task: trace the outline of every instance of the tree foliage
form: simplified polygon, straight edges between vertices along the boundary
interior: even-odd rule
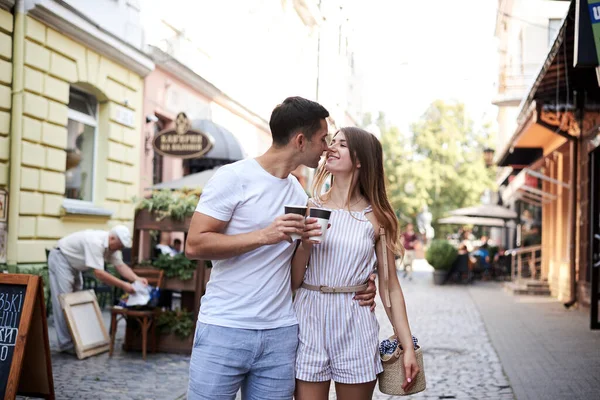
[[[386,125],[385,116],[380,115],[377,121],[382,133],[382,144],[384,149],[385,169],[389,184],[388,190],[393,206],[402,219],[412,219],[427,205],[434,221],[446,215],[449,210],[479,204],[482,193],[493,186],[494,168],[486,168],[483,158],[483,151],[492,141],[489,125],[476,129],[473,122],[466,113],[464,105],[458,102],[448,103],[438,100],[432,103],[419,120],[412,125],[410,134],[402,134],[397,127]]]

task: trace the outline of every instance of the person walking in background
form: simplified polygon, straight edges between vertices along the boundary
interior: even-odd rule
[[[398,221],[385,192],[382,146],[375,136],[359,128],[342,128],[335,135],[327,153],[326,161],[319,167],[314,181],[311,207],[331,210],[330,227],[322,243],[316,244],[308,239],[315,232],[306,232],[292,260],[292,289],[297,290],[294,303],[299,325],[299,343],[296,361],[296,400],[328,400],[331,380],[335,382],[337,398],[363,400],[372,398],[377,376],[383,370],[379,353],[379,325],[376,317],[367,308],[356,307],[352,299],[356,291],[363,290],[370,274],[377,268],[379,272],[379,290],[387,314],[404,349],[404,363],[407,379],[402,386],[407,389],[419,371],[417,363],[402,290],[399,283],[394,262],[394,255],[403,253],[399,238]],[[387,266],[384,262],[384,251],[380,227],[387,237]],[[331,177],[331,188],[323,195],[320,190]],[[307,223],[306,231],[314,229]]]
[[[416,252],[415,251],[416,247],[418,244],[418,238],[414,230],[414,225],[411,223],[407,224],[405,232],[403,232],[401,236],[401,240],[405,250],[404,256],[400,259],[404,267],[404,272],[403,277],[406,278],[407,277],[412,281],[412,274],[413,264],[415,257]]]

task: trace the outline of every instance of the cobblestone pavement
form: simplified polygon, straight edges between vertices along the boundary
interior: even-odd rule
[[[412,281],[401,279],[406,298],[409,316],[413,333],[418,339],[423,348],[428,390],[404,399],[514,399],[513,394],[496,353],[491,345],[482,319],[466,287],[460,286],[433,286],[429,267],[418,260]],[[73,356],[52,351],[52,363],[57,399],[179,399],[185,398],[188,376],[189,356],[168,354],[149,354],[146,363],[142,359],[140,353],[126,353],[121,350],[125,324],[120,324],[113,359],[109,358],[107,353],[80,361]],[[389,336],[392,331],[382,306],[378,301],[377,314],[381,327],[380,339]],[[52,348],[56,347],[54,330],[51,325],[49,334]],[[395,398],[376,391],[374,398],[378,400]],[[103,313],[108,327],[108,314]],[[333,387],[330,398],[335,399]]]
[[[123,352],[122,347],[125,328],[125,322],[120,322],[115,344],[115,351],[112,358],[107,357],[109,352],[82,360],[78,360],[76,356],[62,353],[56,351],[57,344],[55,331],[51,322],[49,328],[49,335],[56,399],[76,399],[80,400],[95,399],[119,400],[132,399],[136,400],[159,399],[172,399],[185,398],[188,379],[189,356],[159,353],[155,354],[148,354],[147,361],[143,360],[140,352]],[[107,330],[110,325],[110,314],[105,311],[103,315]]]
[[[406,299],[408,314],[412,332],[418,339],[423,351],[427,383],[426,391],[412,396],[394,397],[380,393],[377,389],[374,398],[378,400],[399,398],[412,399],[513,399],[514,396],[497,354],[489,340],[484,323],[466,287],[457,285],[433,286],[430,268],[424,260],[417,260],[412,280],[400,279]],[[393,331],[380,301],[375,309],[381,326],[380,338],[388,337]],[[335,399],[333,388],[329,399]]]

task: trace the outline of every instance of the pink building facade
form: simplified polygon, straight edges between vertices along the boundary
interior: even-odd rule
[[[150,189],[154,184],[171,181],[187,175],[209,169],[248,157],[255,157],[263,153],[271,144],[271,137],[268,122],[231,98],[173,58],[157,49],[152,49],[157,68],[145,78],[143,108],[145,118],[141,140],[141,171],[140,197],[150,193]],[[157,132],[175,127],[175,118],[180,112],[184,112],[190,121],[201,121],[215,126],[218,131],[213,134],[215,142],[212,150],[198,159],[184,159],[158,155],[153,148],[153,140]]]

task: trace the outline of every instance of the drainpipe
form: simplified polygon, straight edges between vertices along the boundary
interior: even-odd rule
[[[577,170],[578,140],[575,139],[570,142],[570,148],[571,170],[570,176],[571,186],[570,197],[571,205],[569,212],[570,216],[569,220],[570,224],[569,246],[570,276],[570,296],[569,300],[565,305],[569,306],[575,303],[577,300],[576,259],[576,250],[577,214],[577,194],[578,188],[576,188],[577,182]]]
[[[19,222],[19,196],[21,188],[21,181],[20,177],[21,169],[21,152],[23,112],[24,82],[24,53],[25,19],[25,7],[24,0],[16,0],[14,8],[13,51],[12,57],[13,69],[13,76],[10,141],[9,182],[8,238],[7,249],[7,265],[16,267],[17,261],[18,228]]]
[[[579,190],[577,177],[578,165],[578,149],[580,141],[577,137],[571,136],[570,141],[570,158],[571,162],[570,175],[570,198],[569,221],[570,225],[569,246],[570,278],[570,299],[563,305],[567,308],[571,307],[577,300],[576,258],[577,217],[577,194]],[[579,93],[575,92],[574,98],[576,99],[576,116],[580,129],[583,129],[584,111],[585,104],[584,93]],[[583,135],[582,130],[579,134]]]

